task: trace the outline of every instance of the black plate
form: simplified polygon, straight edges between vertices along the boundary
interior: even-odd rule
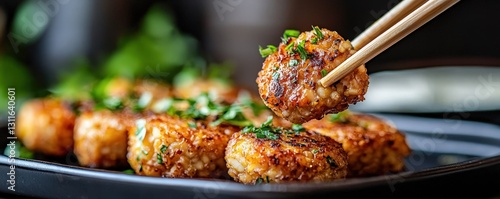
[[[410,146],[414,151],[406,160],[407,171],[382,176],[342,180],[328,183],[302,183],[245,185],[226,180],[188,179],[172,179],[129,175],[121,172],[91,169],[39,160],[25,160],[17,159],[11,164],[6,156],[0,156],[0,172],[3,176],[10,171],[10,166],[15,165],[15,192],[8,190],[6,184],[0,187],[1,193],[11,196],[22,196],[52,198],[184,198],[194,199],[215,198],[354,198],[362,197],[381,198],[406,197],[404,198],[471,197],[477,198],[500,194],[500,126],[484,123],[465,121],[433,119],[391,114],[378,115],[392,122],[407,135]]]

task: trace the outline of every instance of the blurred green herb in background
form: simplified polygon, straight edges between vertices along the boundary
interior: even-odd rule
[[[0,113],[7,113],[7,104],[8,100],[7,91],[8,88],[15,88],[16,107],[20,107],[20,105],[23,101],[28,99],[32,97],[32,76],[26,68],[24,64],[14,58],[14,57],[4,54],[0,56],[0,73],[2,76],[0,79],[0,104],[4,105],[0,107]]]
[[[188,61],[196,58],[197,48],[197,41],[193,38],[183,34],[176,28],[173,18],[168,11],[159,6],[153,6],[144,17],[141,28],[139,32],[125,40],[104,64],[103,72],[105,76],[125,76],[130,78],[145,77],[160,79],[166,81],[171,81],[172,79]]]

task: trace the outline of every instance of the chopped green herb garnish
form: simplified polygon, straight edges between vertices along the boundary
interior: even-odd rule
[[[284,129],[280,127],[275,127],[271,126],[273,118],[272,116],[269,116],[267,120],[260,126],[262,127],[246,126],[242,131],[242,133],[255,133],[256,138],[264,138],[268,139],[275,140],[279,138],[279,134],[297,134],[305,130],[301,125],[294,125],[293,124],[292,129]]]
[[[304,132],[305,130],[305,128],[300,124],[292,124],[292,130],[296,132],[297,133]]]
[[[126,169],[128,170],[124,170],[123,173],[128,174],[135,174],[135,171],[131,169]]]
[[[160,149],[161,153],[164,154],[168,148],[168,146],[164,145],[162,145]]]
[[[299,52],[300,57],[302,60],[306,60],[307,59],[309,55],[305,49],[305,40],[301,41],[297,47],[297,51]]]
[[[139,167],[139,172],[142,172],[143,168],[143,165],[141,163]]]
[[[267,45],[267,49],[266,47],[265,49],[260,46],[259,47],[259,51],[262,57],[263,58],[264,58],[272,54],[277,51],[277,48],[275,46],[271,45]]]
[[[145,129],[146,121],[145,119],[138,119],[140,120],[136,120],[136,128],[135,135],[136,135],[138,140],[141,141],[144,139],[146,132],[146,127]]]
[[[272,79],[274,80],[278,80],[280,75],[278,72],[274,72],[272,75]]]
[[[344,111],[336,114],[331,114],[330,117],[330,121],[332,122],[336,122],[343,123],[348,122],[348,117],[349,113],[348,111]]]
[[[323,39],[323,35],[320,29],[316,26],[312,26],[312,27],[315,32],[315,33],[319,40]]]
[[[265,138],[269,139],[274,140],[278,139],[279,136],[277,135],[281,129],[279,128],[273,128],[271,125],[273,117],[271,116],[269,116],[267,120],[261,125],[261,127],[248,126],[246,127],[242,130],[242,133],[255,133],[257,138]]]
[[[311,44],[317,44],[318,40],[318,39],[319,38],[315,37],[311,39]]]
[[[189,123],[188,121],[188,126],[191,128],[196,128],[197,126],[195,122],[190,121]]]
[[[147,151],[143,149],[142,152],[144,155],[148,155],[148,151]]]
[[[322,69],[321,72],[321,76],[324,77],[329,73],[324,69]]]
[[[233,105],[226,107],[223,108],[225,109],[221,112],[222,116],[217,120],[211,123],[212,126],[216,126],[222,123],[225,123],[242,127],[247,126],[253,124],[244,116],[243,111],[243,105],[234,104]]]
[[[277,71],[278,69],[279,71],[279,67],[278,66],[274,66],[274,68],[273,69]]]
[[[285,30],[285,32],[283,34],[283,43],[286,43],[287,42],[289,37],[295,37],[295,38],[299,36],[300,35],[300,31],[296,30],[292,30],[288,29],[289,30]]]
[[[319,150],[317,149],[315,149],[311,151],[313,152],[311,153],[315,154],[319,152]]]
[[[159,164],[163,164],[163,159],[161,154],[159,153],[157,153],[157,163]]]
[[[151,101],[153,97],[153,96],[150,92],[146,92],[142,94],[137,102],[133,107],[135,112],[140,112],[144,110]]]
[[[152,110],[156,113],[161,113],[168,112],[170,108],[171,109],[174,107],[172,107],[174,100],[170,98],[164,98],[160,100],[159,100],[153,105]]]
[[[121,99],[119,98],[114,97],[110,97],[110,98],[103,99],[102,101],[97,101],[96,105],[96,109],[100,109],[103,108],[108,109],[113,111],[115,110],[119,110],[123,108],[124,106],[124,105]]]
[[[293,54],[294,52],[294,48],[293,50],[294,44],[294,42],[290,42],[290,44],[288,44],[285,48],[285,49],[289,54]]]
[[[295,59],[291,59],[289,62],[289,66],[297,66],[299,63],[299,61]]]
[[[260,177],[256,180],[255,184],[261,184],[263,182],[263,178],[260,178]]]
[[[15,148],[12,149],[16,152],[12,155],[17,158],[21,158],[30,159],[34,158],[34,152],[33,152],[26,148],[23,144],[19,142],[15,142],[14,145]],[[8,157],[10,157],[12,156],[11,151],[12,147],[11,146],[7,146],[4,151],[4,155]]]
[[[327,156],[326,159],[327,163],[332,167],[338,167],[338,166],[334,160],[329,156]]]
[[[171,105],[167,113],[171,115],[176,115],[182,118],[186,118],[198,120],[203,120],[210,116],[213,116],[219,119],[209,124],[212,126],[216,126],[222,123],[234,125],[242,127],[250,125],[252,123],[243,115],[243,108],[250,107],[256,114],[263,110],[267,108],[263,105],[259,106],[250,99],[246,99],[240,103],[234,103],[230,105],[225,105],[218,103],[211,99],[207,93],[204,93],[199,96],[195,98],[189,99],[176,99],[173,101],[187,103],[189,108],[181,110],[177,110]],[[191,128],[195,128],[197,127],[196,123],[192,122],[187,122],[188,126]]]

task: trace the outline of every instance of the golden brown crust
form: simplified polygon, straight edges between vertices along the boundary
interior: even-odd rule
[[[347,158],[345,153],[340,144],[329,138],[315,133],[303,132],[299,134],[281,134],[279,138],[275,140],[256,138],[255,133],[234,133],[226,149],[226,154],[225,158],[229,169],[229,175],[236,181],[248,184],[252,184],[261,182],[266,183],[299,182],[306,182],[313,181],[317,182],[330,181],[344,178],[347,174]]]
[[[165,115],[150,115],[143,119],[136,120],[136,123],[145,122],[145,131],[141,131],[140,124],[132,126],[129,130],[128,162],[138,175],[157,176],[177,178],[220,178],[227,175],[227,170],[224,159],[224,151],[230,136],[235,132],[240,130],[237,127],[225,126],[210,127],[208,122],[200,121],[196,122],[190,119],[181,119],[177,117]],[[196,127],[190,127],[190,122],[192,126],[195,122]]]
[[[401,172],[404,168],[404,158],[410,154],[410,149],[406,142],[404,135],[394,127],[382,119],[366,114],[350,113],[344,115],[344,122],[332,122],[328,116],[320,120],[313,120],[302,125],[308,130],[317,132],[330,137],[341,143],[349,158],[349,177],[356,177],[380,175],[390,172]]]
[[[63,156],[72,150],[73,144],[73,130],[75,119],[75,115],[71,107],[70,103],[64,101],[60,99],[52,98],[41,98],[28,101],[20,108],[18,120],[18,130],[16,134],[26,148],[36,152],[51,156]]]
[[[75,123],[74,134],[74,152],[78,159],[80,165],[89,167],[100,168],[119,168],[127,165],[127,160],[126,156],[127,152],[127,125],[121,113],[113,113],[107,109],[95,112],[85,112],[78,116]]]
[[[349,105],[364,100],[364,95],[367,90],[369,78],[365,66],[363,65],[340,80],[328,87],[323,87],[319,81],[323,77],[321,73],[327,73],[335,68],[355,52],[349,41],[345,41],[337,32],[322,29],[323,39],[318,40],[316,44],[311,43],[311,40],[317,37],[313,31],[301,33],[297,38],[289,38],[286,44],[282,43],[278,46],[278,51],[268,56],[265,61],[256,81],[258,85],[261,98],[277,115],[286,119],[293,123],[303,123],[313,119],[321,119],[325,114],[340,112],[347,109]],[[293,43],[295,49],[304,40],[304,47],[309,56],[306,60],[302,60],[299,53],[293,53],[291,55],[287,49],[288,44]],[[290,60],[295,60],[298,62],[292,64]]]

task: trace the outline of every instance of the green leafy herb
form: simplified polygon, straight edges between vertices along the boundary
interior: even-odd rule
[[[280,75],[278,72],[274,72],[272,75],[272,79],[274,80],[278,80]]]
[[[123,173],[128,174],[135,174],[135,171],[131,169],[126,169],[128,170],[124,170]]]
[[[290,42],[290,44],[288,44],[285,48],[285,49],[289,54],[293,54],[294,52],[294,48],[293,50],[294,44],[294,42]]]
[[[305,130],[305,128],[300,124],[292,124],[292,130],[296,132],[297,133],[304,132]]]
[[[289,40],[287,39],[291,37],[295,37],[295,38],[299,36],[300,35],[300,31],[296,30],[295,30],[287,29],[289,30],[285,30],[285,32],[283,34],[283,43],[285,43]]]
[[[260,177],[256,180],[255,184],[261,184],[263,182],[263,178],[260,178]]]
[[[153,97],[153,95],[149,92],[144,92],[140,97],[136,105],[136,109],[140,111],[144,110],[151,101]]]
[[[324,38],[322,33],[320,29],[316,26],[312,26],[312,27],[315,32],[315,33],[319,40],[323,39]]]
[[[297,51],[299,52],[300,57],[302,60],[306,60],[307,59],[309,55],[305,49],[305,40],[301,41],[297,47]]]
[[[142,152],[144,155],[148,155],[148,151],[147,151],[143,149]]]
[[[161,153],[164,154],[168,148],[168,146],[164,145],[162,145],[160,149]]]
[[[163,159],[161,154],[159,153],[157,153],[157,163],[159,164],[163,164]]]
[[[270,124],[272,124],[273,117],[269,116],[265,122],[260,126],[262,127],[246,126],[242,131],[242,133],[255,133],[257,138],[264,138],[274,140],[278,139],[280,134],[284,133],[285,134],[298,134],[306,130],[299,124],[294,124],[292,125],[292,129],[284,129],[280,127],[274,127]]]
[[[348,111],[344,111],[336,114],[331,114],[330,117],[330,121],[332,122],[336,122],[343,123],[348,122],[348,117],[349,113]]]
[[[272,54],[277,51],[277,48],[275,46],[271,45],[267,45],[267,49],[266,47],[265,49],[260,46],[259,47],[259,51],[262,57],[263,58],[264,58]]]
[[[138,119],[140,120],[136,120],[136,128],[135,135],[136,135],[138,140],[141,141],[144,139],[146,132],[146,127],[145,129],[146,121],[145,119]]]
[[[311,44],[317,44],[318,40],[318,39],[319,38],[315,37],[311,39]]]
[[[182,118],[186,118],[198,120],[204,119],[210,116],[212,116],[218,119],[210,124],[212,126],[216,126],[222,123],[224,123],[243,127],[251,124],[251,122],[244,116],[243,111],[243,107],[251,107],[255,113],[259,113],[264,109],[260,106],[256,104],[249,99],[247,99],[242,103],[234,103],[230,105],[224,105],[216,102],[209,97],[207,93],[204,93],[199,96],[195,98],[187,99],[174,99],[167,111],[168,114],[172,115],[176,115]],[[187,109],[178,110],[172,105],[178,102],[186,103],[189,105]],[[196,124],[191,122],[187,125],[192,128],[196,128]]]
[[[189,123],[188,121],[188,126],[191,128],[196,128],[197,126],[195,122],[190,121]]]
[[[281,129],[282,128],[273,128],[271,125],[273,117],[271,116],[269,116],[267,120],[261,125],[261,127],[248,126],[243,129],[242,132],[245,133],[255,133],[257,138],[265,138],[273,140],[275,140],[279,138],[278,134],[280,133]]]
[[[28,149],[23,145],[19,142],[15,142],[14,145],[15,146],[10,146],[10,144],[5,148],[4,153],[5,156],[12,157],[21,158],[30,159],[34,158],[34,152],[33,152]],[[12,150],[15,153],[13,154],[12,155]]]
[[[321,72],[322,77],[324,77],[329,73],[324,69],[322,69]]]
[[[291,59],[289,62],[289,66],[297,66],[299,63],[299,61],[295,59]]]
[[[336,160],[334,160],[329,156],[327,156],[326,159],[327,163],[332,167],[338,167],[338,166],[335,161]]]
[[[315,149],[311,151],[313,152],[311,153],[315,154],[319,152],[319,150],[317,149]]]
[[[222,115],[219,119],[211,123],[212,126],[216,126],[222,123],[225,123],[238,126],[247,126],[253,124],[244,116],[243,111],[243,106],[238,104],[233,104],[232,106],[226,107],[223,108]]]

